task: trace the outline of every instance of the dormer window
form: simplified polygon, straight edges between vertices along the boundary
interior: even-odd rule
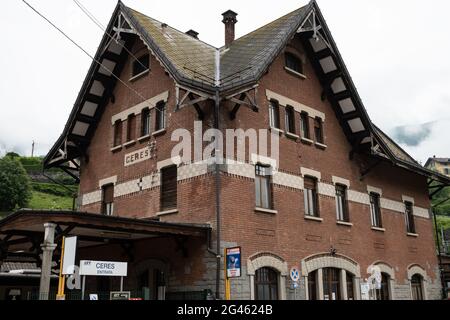
[[[294,71],[296,73],[303,75],[303,65],[302,60],[293,54],[291,53],[286,53],[285,56],[285,64],[286,68],[290,71]]]
[[[132,68],[132,78],[138,77],[139,76],[149,71],[149,63],[150,57],[148,53],[139,57],[135,60],[133,61]]]

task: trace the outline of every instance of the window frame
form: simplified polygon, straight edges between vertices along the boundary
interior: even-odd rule
[[[414,217],[414,208],[413,210],[414,205],[413,203],[409,201],[405,201],[404,203],[405,207],[405,220],[407,233],[412,234],[416,234],[416,229]]]
[[[273,99],[269,101],[269,124],[270,128],[274,128],[280,130],[280,109],[279,102]]]
[[[166,129],[166,102],[162,101],[161,101],[156,104],[155,109],[155,132],[158,132]]]
[[[113,183],[111,183],[102,186],[102,202],[101,211],[102,215],[111,216],[114,214],[114,187],[115,187]],[[112,193],[110,202],[105,202],[107,201],[106,197],[107,193],[107,191],[110,187],[112,190],[108,193]]]
[[[324,144],[324,139],[323,124],[323,120],[319,117],[315,117],[314,120],[314,134],[315,142],[317,143]]]
[[[147,136],[151,134],[151,113],[149,108],[144,108],[141,112],[141,137]]]
[[[310,139],[311,135],[310,136],[309,121],[309,114],[306,112],[302,111],[300,114],[300,130],[301,138],[308,139]]]
[[[267,267],[263,267],[255,270],[254,288],[255,296],[255,300],[279,300],[280,281],[279,283],[279,272],[273,268]],[[259,286],[268,287],[268,292],[269,296],[267,297],[260,297],[258,293]],[[261,279],[262,277],[267,279]],[[269,298],[265,299],[264,298]]]
[[[285,52],[285,66],[286,68],[302,75],[304,75],[304,64],[302,59],[296,55],[291,52]]]
[[[383,228],[383,222],[381,208],[381,203],[380,198],[381,200],[381,195],[375,192],[370,192],[369,195],[370,208],[371,220],[371,226],[375,228]]]
[[[318,195],[318,179],[315,177],[309,176],[305,176],[304,179],[304,208],[305,216],[311,217],[320,218],[319,202]],[[313,189],[308,188],[306,185],[306,180],[311,180],[309,181],[313,183],[310,185],[314,185]]]
[[[132,141],[136,139],[135,134],[136,136],[136,115],[133,113],[132,113],[128,115],[127,120],[127,127],[126,142],[128,142]]]
[[[255,166],[255,206],[258,208],[272,210],[274,209],[273,201],[272,172],[272,166],[258,163]],[[264,202],[263,196],[265,196],[266,200]],[[267,202],[267,207],[265,203],[265,202]],[[263,190],[263,185],[264,187],[265,190]],[[264,195],[263,193],[267,193]]]
[[[132,61],[131,72],[131,79],[134,79],[146,73],[150,70],[150,53],[147,52],[142,54],[138,57]],[[147,67],[145,70],[143,66]],[[146,57],[145,61],[142,60]]]
[[[348,204],[348,188],[346,185],[340,184],[336,184],[335,187],[336,209],[336,217],[338,222],[345,222],[349,223],[350,221],[349,211]]]
[[[178,169],[177,165],[170,165],[160,169],[160,212],[167,211],[177,209],[178,203],[177,199],[178,195]],[[173,181],[169,180],[170,181],[165,181],[165,175],[169,175],[174,173],[175,177],[170,176],[166,179],[173,179]],[[170,186],[171,185],[167,186],[168,183],[173,183],[175,187],[171,186],[173,190],[170,190]],[[164,192],[169,192],[167,191],[174,193],[170,197]],[[169,170],[174,170],[174,172],[170,172]]]
[[[296,134],[295,117],[295,110],[293,106],[287,105],[285,109],[285,131],[288,133],[292,134]]]
[[[117,147],[122,145],[123,125],[122,121],[123,120],[119,119],[117,120],[116,120],[113,126],[113,147]]]

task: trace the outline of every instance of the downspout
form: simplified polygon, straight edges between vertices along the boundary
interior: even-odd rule
[[[216,217],[216,285],[215,294],[217,300],[219,297],[220,291],[221,247],[221,223],[220,200],[220,195],[221,181],[219,163],[219,152],[222,151],[217,149],[219,145],[216,136],[215,157],[215,185]],[[219,120],[220,112],[220,96],[219,92],[220,88],[220,50],[217,48],[215,58],[215,91],[214,104],[215,102],[214,111],[214,129],[220,130]]]

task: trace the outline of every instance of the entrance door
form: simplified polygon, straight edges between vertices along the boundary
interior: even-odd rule
[[[376,289],[376,300],[390,300],[389,289],[389,282],[390,278],[388,274],[384,273],[382,273],[381,289]]]
[[[340,269],[334,268],[324,268],[323,271],[323,290],[324,300],[339,300],[341,299],[340,288]]]
[[[270,268],[261,268],[256,271],[255,278],[255,300],[278,300],[278,272]]]
[[[423,300],[422,282],[422,278],[421,276],[416,274],[416,275],[413,276],[411,280],[411,284],[412,296],[413,300]]]

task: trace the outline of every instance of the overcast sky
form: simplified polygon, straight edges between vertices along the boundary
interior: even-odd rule
[[[450,127],[450,21],[448,17],[450,2],[446,0],[421,1],[411,0],[318,0],[319,4],[372,121],[389,134],[416,159],[424,162],[430,156],[450,157],[450,140],[448,132]],[[3,27],[0,56],[0,155],[12,150],[25,155],[30,155],[32,141],[36,141],[36,154],[45,155],[61,133],[90,64],[90,59],[36,15],[20,0],[7,0],[2,2],[0,17]],[[219,48],[224,43],[224,27],[221,21],[221,13],[230,8],[238,13],[237,36],[241,36],[307,3],[307,1],[289,0],[267,1],[263,0],[191,1],[168,0],[162,1],[124,0],[126,5],[183,31],[193,28],[199,33],[199,38]],[[94,54],[102,36],[102,31],[88,19],[72,0],[27,0],[59,26],[89,52]],[[116,4],[114,0],[81,1],[103,24],[107,24]]]

